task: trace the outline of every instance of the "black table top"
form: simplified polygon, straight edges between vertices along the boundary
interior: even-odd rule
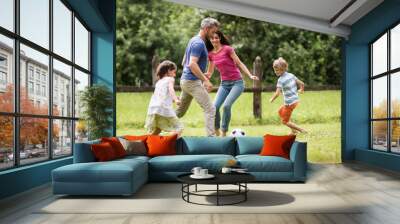
[[[183,183],[190,184],[227,184],[246,183],[251,182],[255,180],[254,176],[248,173],[225,173],[227,174],[219,173],[211,173],[216,177],[209,179],[194,179],[189,176],[193,173],[188,173],[186,174],[178,175],[177,180]]]

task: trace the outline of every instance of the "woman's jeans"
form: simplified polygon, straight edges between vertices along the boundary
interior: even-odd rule
[[[228,131],[229,125],[231,118],[231,108],[233,104],[236,100],[241,94],[244,90],[244,84],[243,80],[238,80],[232,81],[222,81],[217,92],[214,104],[216,109],[215,126],[216,129],[220,129],[225,132]],[[221,118],[219,110],[223,104],[222,127],[221,126]]]

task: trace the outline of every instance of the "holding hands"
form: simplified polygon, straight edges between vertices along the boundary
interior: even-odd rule
[[[210,79],[206,79],[203,83],[204,86],[208,92],[212,92],[211,91],[213,87],[212,83],[208,80]]]
[[[204,74],[207,79],[209,79],[211,78],[211,73],[210,72],[207,72],[205,73]]]

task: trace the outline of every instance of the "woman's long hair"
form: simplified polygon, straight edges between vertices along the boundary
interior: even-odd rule
[[[222,32],[218,30],[215,34],[217,34],[219,36],[220,42],[223,45],[230,45],[230,43],[223,33]],[[206,44],[207,49],[209,52],[213,50],[214,48],[210,40],[207,37]]]

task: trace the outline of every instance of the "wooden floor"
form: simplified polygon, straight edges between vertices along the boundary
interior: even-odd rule
[[[321,185],[350,203],[355,202],[363,202],[366,206],[362,208],[361,213],[351,214],[233,214],[120,214],[39,214],[33,213],[37,208],[54,200],[49,185],[41,187],[6,200],[0,201],[0,223],[25,223],[29,224],[72,223],[82,223],[87,224],[91,223],[118,224],[159,224],[192,224],[214,224],[227,223],[231,224],[276,223],[302,223],[306,224],[321,223],[365,223],[400,224],[400,174],[390,172],[356,163],[347,163],[336,165],[310,165],[308,182],[315,183]]]

